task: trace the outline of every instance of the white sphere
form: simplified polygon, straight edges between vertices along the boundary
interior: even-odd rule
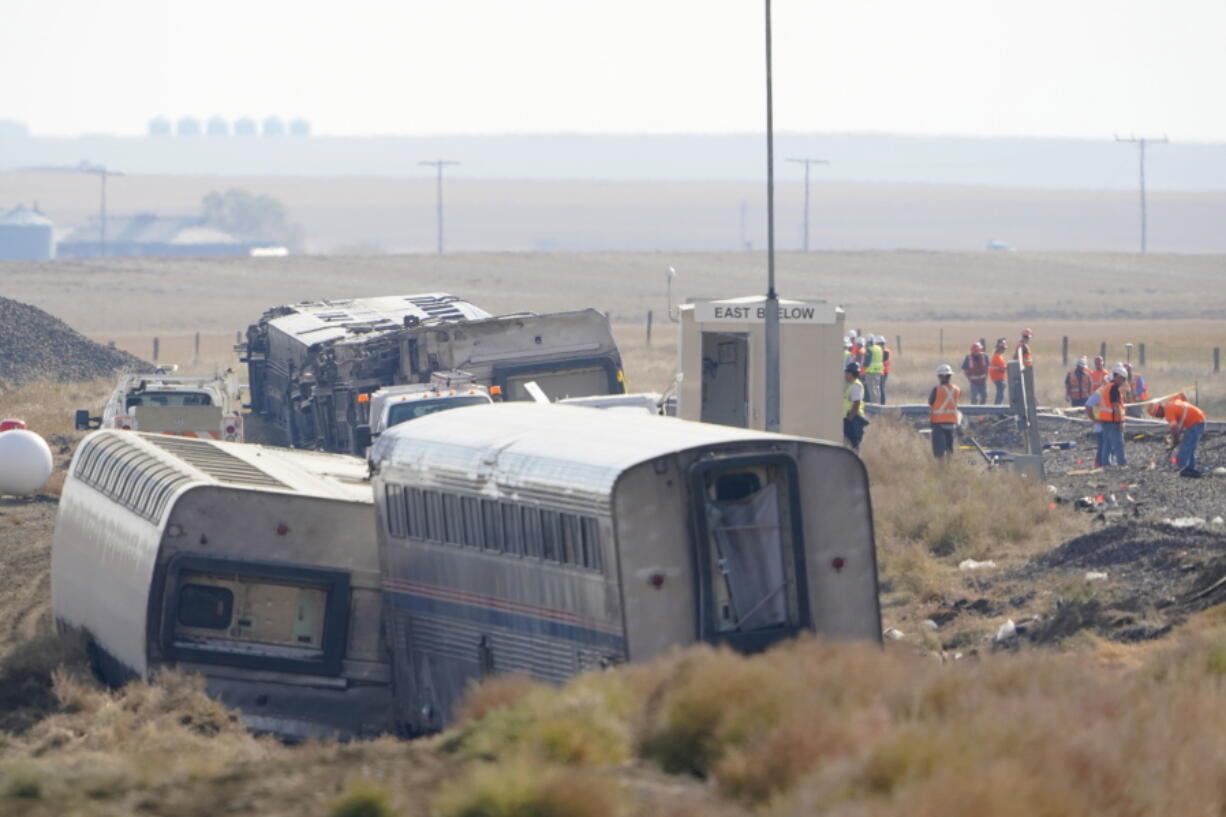
[[[33,494],[46,483],[53,471],[53,459],[50,449],[41,436],[32,431],[15,429],[0,433],[0,495],[24,495]]]

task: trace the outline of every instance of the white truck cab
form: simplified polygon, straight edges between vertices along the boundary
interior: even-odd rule
[[[87,410],[77,410],[75,424],[78,429],[105,428],[140,431],[241,443],[244,439],[240,389],[236,374],[231,371],[212,376],[186,376],[160,370],[152,374],[125,374],[120,380],[104,408],[101,417],[91,417]]]
[[[370,426],[358,430],[359,437],[376,438],[390,427],[438,412],[463,406],[487,404],[494,402],[492,394],[496,396],[500,392],[496,385],[492,390],[476,383],[474,375],[461,371],[440,371],[432,374],[429,384],[407,384],[384,387],[370,394],[359,397],[359,402],[369,402]]]

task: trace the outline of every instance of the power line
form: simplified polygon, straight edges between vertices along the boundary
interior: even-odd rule
[[[1145,255],[1147,248],[1147,216],[1145,162],[1147,145],[1167,143],[1169,139],[1165,135],[1161,138],[1138,138],[1134,136],[1123,138],[1116,135],[1114,140],[1117,142],[1137,144],[1139,149],[1139,174],[1141,231],[1140,252]]]
[[[434,166],[437,171],[437,191],[436,195],[437,209],[437,251],[440,255],[444,252],[443,227],[443,170],[445,166],[459,165],[460,161],[438,159],[418,162],[418,166]]]
[[[100,213],[99,217],[100,227],[100,257],[107,257],[108,253],[107,238],[107,206],[106,183],[108,176],[118,176],[125,175],[121,172],[108,170],[105,165],[92,165],[84,161],[78,166],[79,172],[98,175],[100,179]]]
[[[809,215],[810,193],[810,166],[814,164],[828,165],[829,161],[818,158],[788,158],[787,161],[803,164],[805,169],[804,192],[804,217],[803,240],[803,251],[807,253],[810,248],[809,237],[810,219]]]

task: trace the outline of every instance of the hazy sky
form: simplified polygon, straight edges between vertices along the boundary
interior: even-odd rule
[[[143,133],[151,116],[304,116],[319,134],[416,134],[528,132],[757,132],[764,128],[763,0],[208,0],[3,0],[0,4],[0,117],[24,121],[37,136],[88,132]],[[775,122],[778,130],[1110,137],[1113,132],[1162,135],[1183,141],[1226,141],[1226,1],[1210,0],[774,0]]]

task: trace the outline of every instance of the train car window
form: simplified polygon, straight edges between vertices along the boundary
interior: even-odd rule
[[[465,530],[460,502],[460,497],[452,494],[442,494],[443,498],[445,534],[444,541],[454,544],[464,545],[469,543],[465,541]]]
[[[503,520],[499,505],[495,500],[484,499],[480,501],[483,533],[483,543],[486,550],[501,551],[506,549],[503,532]]]
[[[427,515],[425,497],[423,491],[417,488],[408,488],[405,492],[406,529],[409,537],[420,539],[428,538]]]
[[[570,397],[576,397],[607,394],[609,390],[609,374],[604,368],[597,366],[589,367],[551,370],[544,368],[537,371],[518,373],[507,378],[507,392],[509,400],[530,400],[531,396],[527,393],[526,384],[534,380],[550,398],[554,400]]]
[[[561,554],[560,561],[570,565],[582,566],[582,551],[580,525],[579,517],[573,514],[561,513],[559,517],[561,532]]]
[[[542,510],[540,514],[541,526],[541,554],[543,559],[554,562],[566,562],[562,547],[562,534],[559,516],[557,511]]]
[[[389,535],[398,538],[404,538],[407,532],[404,520],[404,489],[400,486],[390,485],[385,485],[384,500],[384,511],[385,521]]]
[[[530,557],[541,558],[543,553],[541,523],[539,510],[534,507],[520,506],[520,516],[522,532],[523,554]]]
[[[501,503],[500,507],[504,540],[504,553],[519,556],[525,555],[524,532],[522,520],[519,507],[510,503]]]
[[[581,520],[582,556],[581,563],[583,567],[598,571],[602,570],[602,564],[599,543],[599,524],[596,519],[584,516]]]
[[[481,510],[479,500],[474,497],[462,497],[460,499],[464,530],[464,543],[470,546],[479,548],[485,546],[484,540]]]
[[[435,491],[423,491],[427,534],[426,538],[436,541],[443,542],[447,541],[444,507],[441,494]]]
[[[228,629],[232,618],[234,603],[234,593],[227,588],[209,585],[185,584],[180,588],[178,596],[179,602],[177,616],[179,624],[188,627],[216,630]]]

